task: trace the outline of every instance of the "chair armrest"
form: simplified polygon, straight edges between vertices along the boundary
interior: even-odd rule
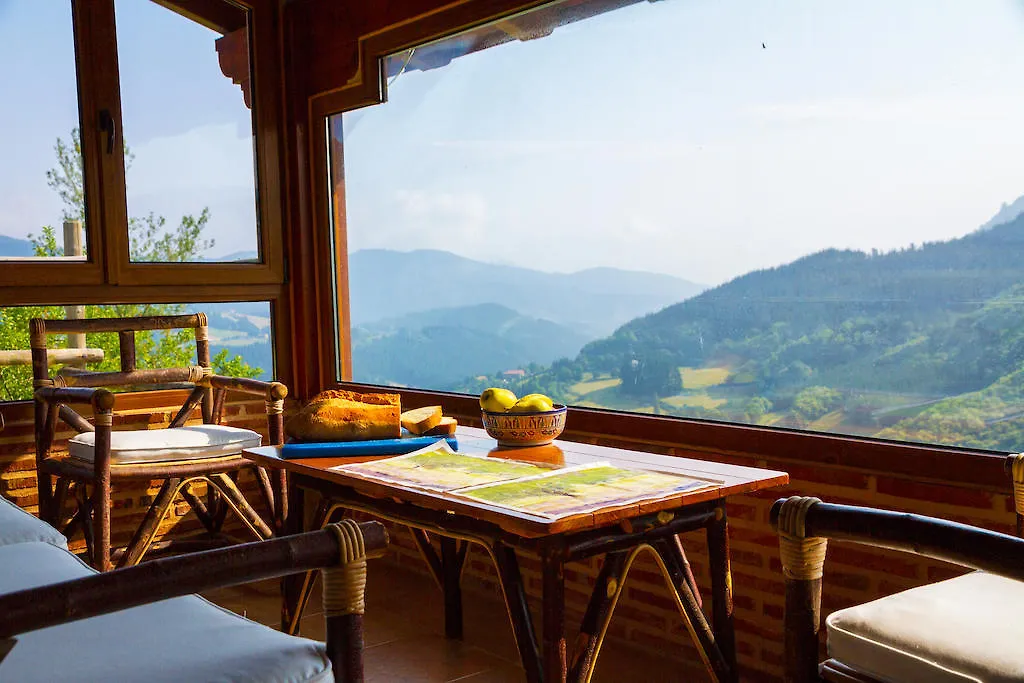
[[[175,597],[323,568],[337,566],[343,563],[338,535],[330,528],[317,531],[150,561],[139,565],[0,596],[0,642],[15,635]],[[367,557],[383,554],[388,542],[388,534],[380,522],[358,523]]]
[[[822,538],[854,542],[892,550],[902,551],[970,568],[983,570],[1010,578],[1024,581],[1024,539],[980,528],[927,516],[854,506],[824,503],[819,501],[808,506],[803,519],[803,538]],[[778,532],[780,512],[787,499],[780,499],[774,504],[769,515],[773,528]]]
[[[114,407],[115,394],[109,390],[101,388],[67,387],[45,386],[35,390],[34,395],[36,399],[49,404],[87,404],[98,410],[110,410]]]
[[[213,388],[227,390],[250,395],[261,396],[268,401],[274,401],[283,400],[288,394],[287,388],[284,384],[273,381],[269,382],[248,378],[229,377],[217,375],[211,375],[203,380]]]

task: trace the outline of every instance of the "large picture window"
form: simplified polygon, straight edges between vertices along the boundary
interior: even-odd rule
[[[275,43],[278,7],[265,0],[62,0],[56,2],[0,1],[0,90],[6,98],[0,117],[8,136],[0,162],[0,350],[0,401],[31,398],[30,372],[23,362],[28,346],[27,319],[156,315],[200,310],[209,313],[211,337],[222,371],[266,378],[275,376],[270,307],[283,299],[284,283],[281,195],[281,148],[274,133],[255,139],[255,130],[278,131],[282,82],[278,51],[252,52],[252,42]],[[95,339],[73,339],[59,356],[75,364],[106,368],[117,362],[115,345],[100,335]],[[140,364],[182,360],[173,339],[139,346]]]
[[[543,392],[567,404],[966,447],[1015,450],[1024,442],[1024,131],[1024,15],[1014,3],[800,3],[755,7],[746,2],[634,2],[603,13],[608,3],[560,3],[385,58],[387,104],[338,114],[329,122],[334,154],[343,148],[343,192],[334,194],[348,244],[351,375],[355,381],[470,393],[501,385],[520,393]]]

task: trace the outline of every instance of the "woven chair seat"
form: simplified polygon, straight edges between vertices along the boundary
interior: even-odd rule
[[[1020,623],[1020,611],[1024,604],[1024,583],[983,572],[975,572],[960,577],[912,589],[868,603],[835,612],[827,618],[829,656],[833,659],[874,679],[897,682],[962,683],[970,682],[1005,683],[1024,681],[1024,650],[1020,645],[1024,630]]]
[[[167,429],[114,431],[111,435],[111,465],[118,465],[190,461],[228,456],[240,453],[242,449],[258,447],[262,441],[261,434],[251,430],[219,425],[198,425]],[[85,432],[69,440],[69,454],[71,458],[93,463],[95,432]]]

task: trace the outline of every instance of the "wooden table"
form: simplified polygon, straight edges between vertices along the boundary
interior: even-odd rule
[[[306,492],[318,492],[321,498],[310,528],[322,528],[338,510],[359,510],[409,527],[445,597],[445,634],[450,638],[462,637],[461,571],[469,543],[480,543],[494,561],[528,682],[588,681],[632,561],[644,549],[652,552],[673,593],[678,608],[713,679],[725,682],[737,681],[732,597],[725,504],[727,496],[787,484],[787,473],[561,441],[542,447],[503,449],[481,429],[458,428],[459,452],[566,466],[601,461],[632,469],[653,469],[723,482],[713,487],[555,520],[516,512],[463,498],[364,479],[331,467],[375,458],[319,458],[283,460],[278,446],[249,449],[244,453],[262,466],[288,471],[286,533],[303,532]],[[598,555],[605,556],[572,653],[568,653],[565,637],[564,564]],[[710,625],[677,534],[700,529],[707,530],[712,603]],[[538,646],[516,550],[532,551],[541,557],[543,647]],[[284,580],[283,589],[282,630],[295,634],[312,585],[312,575]],[[441,553],[436,552],[427,533],[437,534]]]

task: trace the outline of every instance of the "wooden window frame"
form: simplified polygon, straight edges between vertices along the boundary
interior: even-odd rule
[[[283,250],[283,152],[280,133],[283,125],[283,96],[278,8],[274,0],[230,0],[248,14],[253,83],[253,118],[258,247],[262,258],[260,263],[134,263],[130,261],[124,159],[120,144],[113,154],[106,153],[106,133],[100,130],[100,111],[110,112],[119,140],[123,129],[113,0],[71,0],[74,25],[76,69],[83,162],[83,183],[86,200],[86,242],[89,254],[85,262],[26,260],[5,261],[0,274],[0,306],[22,302],[18,292],[28,287],[50,290],[53,295],[41,298],[69,303],[110,300],[108,289],[119,286],[154,286],[199,283],[230,286],[252,284],[282,284],[286,278]],[[215,30],[225,28],[224,0],[152,0],[162,6]],[[31,294],[26,299],[39,299]]]
[[[817,464],[846,467],[859,471],[904,474],[921,480],[998,490],[1005,488],[1002,452],[886,440],[835,433],[806,431],[688,418],[665,417],[609,410],[569,407],[565,439],[628,445],[636,449],[717,459],[735,457],[792,461],[813,467]],[[310,95],[305,124],[310,134],[306,160],[313,208],[310,218],[313,235],[330,235],[317,243],[321,253],[334,256],[329,266],[338,335],[334,340],[337,353],[321,353],[321,362],[335,370],[335,385],[359,391],[381,390],[381,386],[352,382],[351,363],[347,234],[344,200],[343,149],[334,144],[328,130],[330,116],[385,102],[383,59],[390,55],[549,4],[551,0],[528,2],[521,0],[461,0],[395,23],[386,28],[358,36],[358,64],[348,80]],[[446,413],[458,417],[463,424],[480,426],[479,407],[475,396],[421,389],[387,389],[401,394],[404,407],[442,404]]]
[[[213,303],[243,301],[269,301],[276,377],[286,382],[292,371],[289,304],[284,253],[284,86],[279,3],[274,0],[150,0],[214,31],[225,32],[238,12],[230,4],[248,13],[252,97],[258,242],[262,259],[260,263],[132,263],[129,258],[128,225],[123,148],[120,144],[122,121],[114,0],[71,0],[74,24],[76,76],[83,161],[83,183],[86,200],[87,261],[7,260],[0,272],[0,306],[138,303]],[[111,113],[117,132],[116,152],[106,154],[107,136],[99,127],[99,111]]]

